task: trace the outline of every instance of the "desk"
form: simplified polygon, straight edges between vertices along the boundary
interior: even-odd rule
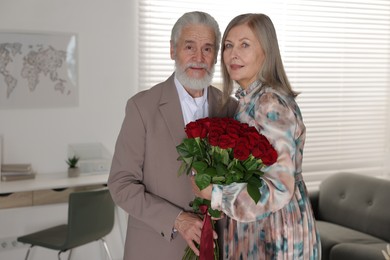
[[[38,205],[63,202],[67,201],[68,196],[70,192],[79,190],[80,189],[86,189],[89,187],[93,187],[102,186],[107,183],[108,176],[108,172],[86,173],[80,173],[80,175],[75,177],[68,177],[67,171],[62,173],[37,174],[35,179],[0,182],[0,208],[5,208]],[[57,191],[61,191],[65,191],[60,193]]]
[[[62,173],[37,174],[35,179],[3,182],[0,182],[0,240],[6,241],[16,240],[16,237],[27,233],[31,233],[46,227],[66,223],[67,215],[67,204],[61,202],[67,198],[69,193],[73,191],[90,187],[103,186],[107,183],[108,176],[108,172],[89,173],[82,173],[76,177],[68,177],[67,171]],[[123,256],[125,235],[127,219],[127,214],[116,206],[116,222],[112,232],[108,235],[106,240],[109,246],[114,259],[121,259]],[[100,256],[100,248],[98,243],[74,252],[72,256],[76,259],[86,259],[92,255],[96,255],[91,259],[105,259]],[[0,250],[0,259],[21,259],[25,254],[27,249],[23,247],[18,246],[18,248]],[[56,256],[51,254],[51,251],[39,250],[35,254],[35,259],[49,259]],[[20,199],[26,204],[14,204]],[[59,190],[59,192],[53,191],[54,189]]]
[[[37,174],[35,178],[29,180],[7,181],[0,181],[0,194],[6,193],[10,193],[27,191],[31,191],[49,189],[56,189],[73,187],[91,185],[107,184],[108,174],[107,172],[95,173],[82,173],[76,177],[68,177],[67,171],[61,173],[41,174]]]

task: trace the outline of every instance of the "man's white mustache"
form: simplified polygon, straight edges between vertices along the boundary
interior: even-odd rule
[[[186,64],[184,68],[185,70],[189,68],[198,68],[205,69],[209,75],[210,73],[210,72],[207,65],[203,63],[189,63],[187,64]]]

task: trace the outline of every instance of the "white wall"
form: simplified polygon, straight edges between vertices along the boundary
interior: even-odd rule
[[[101,142],[112,154],[114,147],[115,141],[123,119],[126,100],[137,92],[137,73],[136,66],[137,62],[136,41],[136,1],[130,0],[82,0],[0,0],[0,30],[7,31],[67,32],[77,33],[79,42],[78,54],[79,68],[79,106],[70,108],[24,109],[0,110],[0,133],[3,137],[3,163],[32,163],[34,169],[39,173],[49,173],[66,171],[67,166],[65,162],[67,155],[68,144],[79,143]],[[5,95],[5,85],[0,83],[0,95]]]
[[[66,162],[68,144],[81,143],[100,142],[113,154],[115,142],[123,119],[126,100],[137,92],[137,53],[136,37],[137,1],[130,0],[0,0],[0,31],[62,32],[78,34],[79,88],[79,106],[70,108],[25,109],[0,110],[0,134],[3,138],[3,163],[32,163],[33,167],[38,173],[51,173],[67,171]],[[0,238],[13,237],[66,221],[66,204],[48,206],[20,208],[0,211]],[[119,221],[106,241],[114,252],[113,259],[121,259],[123,251],[123,241],[120,233],[125,230],[124,221]],[[75,253],[74,259],[99,259],[100,245],[96,243],[79,249]],[[0,259],[23,259],[26,248],[0,252]],[[34,252],[35,259],[56,258],[56,252],[41,249]],[[0,83],[0,95],[5,95],[5,86]]]

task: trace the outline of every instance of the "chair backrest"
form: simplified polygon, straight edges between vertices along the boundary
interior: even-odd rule
[[[349,173],[339,173],[331,176],[324,180],[320,185],[319,200],[318,206],[319,208],[319,219],[327,221],[369,234],[385,240],[390,241],[390,211],[388,201],[390,197],[390,182],[389,180]]]
[[[71,193],[69,197],[68,220],[68,231],[66,244],[68,249],[76,247],[99,239],[111,232],[114,224],[114,217],[115,213],[114,208],[114,203],[108,189],[104,189],[84,191]]]

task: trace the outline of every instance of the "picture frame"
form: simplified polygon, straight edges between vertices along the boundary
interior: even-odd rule
[[[69,107],[78,105],[78,55],[77,50],[78,38],[75,33],[17,32],[4,32],[0,31],[0,109],[27,108]]]

